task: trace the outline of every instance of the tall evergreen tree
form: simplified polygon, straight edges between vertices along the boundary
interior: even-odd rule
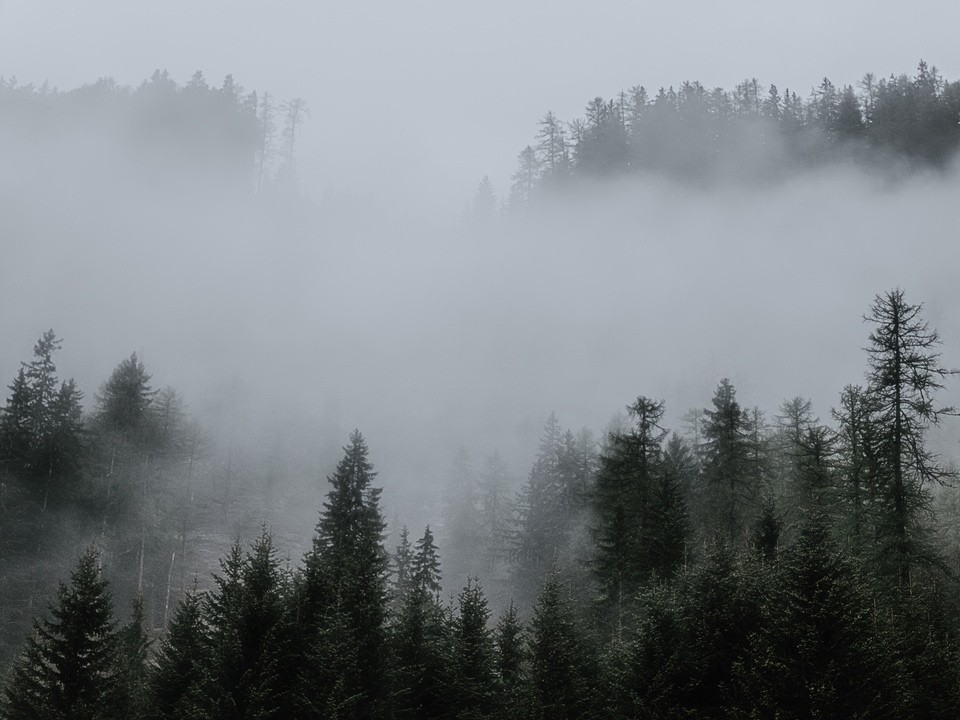
[[[623,612],[635,596],[642,582],[653,572],[675,567],[678,548],[682,559],[682,526],[685,513],[679,493],[679,476],[666,473],[662,460],[662,443],[667,433],[660,425],[664,410],[664,403],[641,396],[627,409],[635,426],[624,432],[611,434],[601,455],[594,493],[594,506],[596,547],[592,570],[599,583],[602,603],[622,621]]]
[[[867,349],[869,355],[868,392],[871,398],[872,418],[878,466],[880,557],[882,563],[900,586],[910,585],[912,568],[919,563],[929,563],[933,556],[924,527],[925,513],[930,507],[930,487],[954,478],[955,474],[939,465],[937,456],[926,448],[924,435],[929,426],[937,424],[943,416],[954,412],[953,408],[936,406],[934,395],[950,372],[940,364],[939,335],[930,329],[921,316],[923,306],[907,304],[902,290],[896,289],[876,297],[866,320],[873,325]]]
[[[714,529],[723,534],[727,541],[735,545],[740,542],[756,505],[758,486],[758,479],[752,470],[750,445],[751,425],[749,416],[736,399],[736,390],[725,377],[719,384],[712,401],[713,409],[706,409],[703,430],[702,461],[706,508],[712,517]]]
[[[905,706],[899,704],[899,681],[893,671],[895,667],[872,609],[866,585],[850,563],[844,559],[829,537],[826,525],[818,518],[805,520],[796,544],[788,550],[778,578],[770,588],[758,657],[748,684],[761,718],[787,712],[790,717],[838,717],[889,718],[904,717]]]
[[[4,690],[4,715],[12,720],[43,719],[97,720],[123,717],[123,676],[118,655],[118,641],[107,584],[101,575],[99,554],[92,548],[83,554],[71,576],[70,586],[60,584],[49,617],[35,622],[33,635],[29,638]]]
[[[350,699],[349,717],[379,717],[385,710],[384,699],[387,693],[386,662],[386,623],[389,556],[383,545],[385,526],[379,506],[381,489],[371,486],[376,474],[369,460],[366,442],[359,431],[354,431],[334,472],[328,479],[331,485],[299,583],[298,611],[309,652],[322,654],[327,644],[350,651],[337,657],[343,665],[327,668],[336,687],[318,683],[305,670],[299,684],[302,701],[321,716],[332,692]]]
[[[423,589],[432,595],[438,595],[442,588],[442,580],[440,560],[437,547],[428,524],[425,529],[423,537],[416,542],[412,565],[412,582],[414,586]]]
[[[514,603],[511,601],[507,609],[500,617],[494,630],[495,664],[501,699],[503,716],[512,720],[528,717],[529,707],[527,696],[527,664],[528,654],[524,636],[524,628],[520,620]]]
[[[530,669],[533,692],[533,717],[563,719],[581,718],[586,710],[588,673],[587,657],[568,596],[568,589],[564,587],[556,573],[550,573],[538,600],[531,623],[530,651]]]
[[[204,615],[201,597],[198,593],[189,593],[180,601],[166,634],[161,641],[154,663],[154,671],[151,678],[152,707],[149,716],[158,720],[183,720],[202,717],[204,704],[201,692],[213,682],[209,675],[213,672],[209,631]]]

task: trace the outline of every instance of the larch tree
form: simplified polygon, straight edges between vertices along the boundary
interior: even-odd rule
[[[871,400],[871,417],[878,468],[880,561],[901,587],[910,585],[912,570],[916,565],[929,562],[934,558],[925,530],[926,514],[930,508],[932,486],[953,479],[956,474],[941,466],[938,457],[925,446],[925,433],[930,426],[938,424],[942,417],[954,413],[954,408],[937,406],[933,398],[951,372],[940,363],[940,338],[921,317],[923,306],[907,303],[902,290],[896,289],[877,296],[866,319],[874,327],[869,337],[867,387]]]

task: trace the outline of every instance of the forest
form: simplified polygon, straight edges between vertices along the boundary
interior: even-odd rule
[[[925,299],[898,287],[862,299],[863,333],[842,342],[863,349],[863,375],[836,391],[829,415],[819,417],[810,398],[788,395],[773,413],[744,402],[732,380],[717,374],[713,392],[689,409],[641,385],[605,427],[566,427],[550,408],[528,408],[542,425],[537,446],[502,454],[477,436],[460,448],[435,442],[449,469],[412,488],[396,481],[396,468],[372,461],[391,438],[352,432],[313,438],[305,451],[291,421],[276,427],[276,443],[226,430],[234,405],[218,414],[191,412],[193,402],[129,349],[94,385],[61,376],[58,363],[74,341],[104,343],[106,334],[69,340],[41,327],[31,355],[19,359],[0,412],[0,718],[811,718],[954,718],[960,710],[960,492],[957,487],[954,346],[942,342]],[[893,178],[948,171],[960,142],[960,86],[922,62],[915,73],[838,88],[825,78],[808,99],[748,80],[730,91],[688,83],[649,96],[642,87],[588,104],[585,117],[566,124],[549,112],[539,123],[536,143],[522,150],[510,197],[500,206],[485,178],[455,241],[502,249],[492,238],[526,210],[608,187],[625,177],[654,177],[698,187],[783,180],[835,164]],[[106,80],[67,92],[0,79],[0,149],[57,147],[75,138],[111,138],[108,146],[89,142],[73,183],[111,146],[113,182],[155,190],[153,177],[197,179],[248,204],[266,198],[271,214],[314,211],[298,187],[295,149],[307,105],[244,90],[229,76],[216,88],[199,73],[181,86],[160,71],[135,89]],[[63,173],[47,158],[17,187],[40,188]],[[339,240],[333,232],[317,241],[338,273]],[[285,227],[268,235],[271,253],[289,252]],[[312,537],[283,519],[310,515]],[[381,397],[388,421],[408,419]],[[282,371],[271,367],[266,379],[280,385]],[[15,215],[16,196],[0,200]],[[130,286],[152,280],[135,272]]]
[[[283,561],[267,528],[247,547],[236,541],[220,561],[209,590],[171,576],[200,508],[217,505],[218,483],[203,482],[193,468],[201,456],[201,430],[185,418],[175,390],[156,391],[135,353],[118,365],[96,395],[95,411],[85,417],[74,381],[58,379],[53,355],[61,344],[52,331],[44,333],[14,379],[2,416],[4,609],[9,625],[34,580],[30,569],[72,516],[71,535],[91,540],[11,664],[3,696],[4,717],[138,718],[367,717],[954,717],[960,697],[956,472],[931,449],[927,431],[955,412],[935,397],[952,373],[941,362],[939,337],[900,289],[876,296],[866,317],[869,328],[864,382],[844,387],[829,422],[820,422],[802,396],[785,401],[773,421],[740,404],[730,380],[721,380],[708,407],[688,412],[682,433],[663,428],[664,402],[640,395],[598,443],[586,429],[575,435],[550,416],[525,483],[513,499],[496,455],[476,474],[463,450],[454,459],[455,484],[446,507],[447,564],[429,525],[413,541],[405,524],[390,548],[377,478],[363,434],[354,430],[332,474],[311,544],[297,566]],[[129,620],[120,621],[111,599],[115,588],[130,596]],[[495,616],[484,589],[486,583],[511,597]],[[144,572],[170,553],[165,587]]]
[[[950,165],[960,144],[960,82],[945,80],[936,69],[921,60],[913,77],[903,74],[882,79],[868,72],[855,85],[838,86],[825,77],[806,97],[772,84],[766,89],[755,78],[742,81],[731,92],[722,88],[707,89],[699,82],[684,81],[678,89],[661,87],[652,95],[640,84],[607,100],[598,96],[587,104],[584,116],[567,123],[549,111],[539,120],[535,142],[519,152],[508,204],[521,207],[546,192],[553,192],[571,183],[651,173],[683,181],[711,185],[733,182],[761,183],[779,180],[826,166],[851,163],[878,173],[902,174],[911,170]]]

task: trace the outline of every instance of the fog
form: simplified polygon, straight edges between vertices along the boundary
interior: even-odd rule
[[[518,150],[531,140],[539,116],[552,107],[566,121],[580,113],[586,99],[644,82],[651,89],[688,78],[728,87],[751,75],[805,92],[824,75],[851,84],[865,72],[909,72],[923,56],[955,78],[955,4],[926,3],[895,23],[867,4],[846,5],[833,22],[824,22],[825,7],[809,3],[785,19],[748,3],[735,10],[672,8],[601,8],[584,16],[570,3],[521,9],[496,3],[472,13],[422,4],[320,12],[298,3],[268,11],[250,4],[169,5],[136,11],[105,0],[63,12],[51,3],[0,2],[0,74],[68,89],[107,76],[134,87],[159,67],[181,83],[199,68],[213,85],[229,72],[248,89],[306,98],[311,110],[298,150],[299,196],[253,196],[242,178],[168,161],[163,148],[143,147],[97,116],[52,135],[40,128],[0,138],[0,378],[8,383],[42,331],[52,327],[65,342],[57,358],[60,376],[76,378],[91,409],[97,389],[117,363],[135,350],[159,386],[173,386],[214,437],[219,455],[235,447],[288,458],[288,474],[312,489],[302,513],[314,519],[323,482],[351,428],[365,432],[391,508],[427,521],[456,448],[466,446],[477,460],[498,448],[517,479],[525,475],[545,418],[555,410],[564,427],[602,429],[639,394],[665,399],[672,428],[689,408],[706,406],[719,379],[731,377],[742,403],[774,414],[784,398],[805,395],[825,420],[843,385],[862,381],[868,328],[861,319],[876,294],[901,286],[943,336],[945,365],[958,366],[958,170],[882,178],[844,166],[806,173],[766,186],[733,182],[694,188],[653,176],[608,183],[481,224],[459,219],[483,174],[505,195]],[[739,27],[752,43],[731,43],[729,34]],[[575,36],[560,50],[556,37]]]
[[[314,485],[330,469],[348,432],[356,426],[367,436],[388,497],[440,498],[440,482],[460,445],[479,459],[498,448],[517,477],[524,475],[546,415],[555,410],[564,426],[601,431],[638,393],[666,400],[670,427],[690,408],[706,406],[720,377],[732,378],[742,403],[774,414],[782,400],[802,394],[825,420],[843,385],[862,381],[868,328],[862,319],[876,293],[900,286],[944,337],[944,364],[955,367],[960,356],[955,269],[960,261],[957,172],[913,175],[893,181],[842,168],[815,172],[762,188],[739,183],[697,190],[654,177],[595,185],[571,200],[542,203],[525,215],[502,215],[482,224],[442,225],[394,215],[371,199],[331,192],[315,198],[253,198],[220,176],[147,174],[129,155],[94,133],[57,147],[10,145],[2,174],[4,259],[0,273],[0,376],[11,379],[41,332],[51,326],[65,341],[58,360],[61,377],[75,376],[91,408],[96,390],[117,363],[136,350],[159,386],[172,385],[222,444],[281,447]]]
[[[305,97],[313,113],[304,131],[300,165],[305,183],[317,194],[328,188],[346,190],[431,221],[453,222],[483,175],[489,175],[498,189],[506,190],[517,153],[532,137],[537,119],[548,110],[569,121],[596,95],[609,97],[638,83],[652,91],[690,79],[728,88],[748,77],[805,95],[827,75],[840,87],[872,71],[878,78],[911,71],[922,57],[952,78],[960,76],[954,28],[960,25],[960,5],[946,0],[920,0],[907,11],[861,0],[838,4],[819,0],[779,8],[755,1],[732,4],[594,2],[588,9],[570,0],[516,3],[496,0],[478,6],[432,2],[371,2],[335,6],[291,0],[277,6],[254,2],[172,0],[158,6],[106,0],[67,5],[55,0],[3,0],[0,4],[0,74],[68,90],[106,76],[135,87],[159,67],[183,83],[198,69],[217,85],[229,72],[248,89],[267,90],[282,98]]]

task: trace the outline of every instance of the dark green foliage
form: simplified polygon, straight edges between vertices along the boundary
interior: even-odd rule
[[[123,696],[119,699],[121,704],[123,716],[132,720],[139,720],[147,717],[150,706],[149,665],[151,642],[146,634],[143,597],[138,596],[132,604],[130,621],[119,629],[117,638],[119,654],[118,658],[122,675]]]
[[[692,643],[689,618],[678,590],[663,584],[655,584],[647,588],[639,598],[639,620],[630,650],[629,664],[626,669],[610,669],[627,675],[621,679],[626,685],[613,690],[620,693],[618,705],[634,706],[637,718],[681,717],[687,701],[687,688],[691,682],[695,682],[693,654],[698,650]]]
[[[777,514],[773,500],[768,499],[763,506],[752,533],[752,543],[754,548],[763,559],[768,562],[775,559],[780,541],[783,524]]]
[[[17,376],[10,386],[11,394],[0,416],[0,463],[15,476],[30,483],[45,505],[51,492],[69,490],[68,483],[77,479],[85,448],[81,401],[83,396],[72,379],[62,382],[58,381],[53,355],[61,346],[62,342],[50,329],[35,343],[32,361],[22,364]]]
[[[151,375],[147,373],[144,365],[137,357],[136,353],[132,353],[130,357],[121,362],[114,370],[97,395],[98,405],[96,415],[97,424],[104,432],[117,434],[126,441],[145,442],[150,439],[153,431],[151,410],[157,392],[150,387]]]
[[[601,455],[594,492],[594,506],[596,547],[593,571],[599,584],[601,602],[621,620],[623,612],[650,573],[669,573],[682,561],[685,530],[685,510],[681,487],[681,470],[674,462],[669,469],[662,460],[662,442],[667,432],[660,427],[664,404],[641,396],[628,410],[635,425],[628,431],[611,434]]]
[[[236,543],[221,565],[221,574],[215,577],[217,588],[204,600],[203,615],[209,641],[209,665],[198,674],[200,702],[206,717],[227,719],[240,718],[282,718],[289,712],[287,687],[291,680],[284,665],[290,661],[290,621],[287,614],[289,586],[287,577],[280,567],[270,535],[264,531],[246,554]]]
[[[4,713],[10,720],[31,719],[95,720],[123,717],[124,674],[120,664],[120,648],[112,614],[112,608],[106,582],[101,576],[98,553],[92,549],[84,553],[72,574],[70,586],[60,584],[55,601],[50,609],[50,617],[38,620],[4,690]]]
[[[870,334],[868,384],[872,449],[876,464],[878,558],[882,571],[902,587],[910,584],[912,567],[935,562],[935,555],[929,547],[925,514],[930,507],[930,487],[954,478],[956,474],[941,467],[936,456],[925,448],[924,436],[928,426],[937,424],[942,416],[954,413],[953,408],[938,408],[932,398],[949,372],[940,364],[939,337],[921,318],[923,306],[907,304],[902,290],[897,289],[876,297],[867,320],[875,327]]]
[[[471,718],[492,717],[496,704],[496,663],[493,638],[488,626],[490,617],[488,604],[478,581],[474,579],[468,581],[458,598],[458,611],[453,624],[453,677],[451,683],[452,696],[457,710],[458,717]]]
[[[523,191],[516,193],[517,201],[539,197],[539,190],[569,186],[571,179],[613,178],[624,173],[656,173],[696,183],[724,183],[734,179],[765,182],[808,168],[853,161],[872,170],[886,166],[947,167],[960,144],[960,82],[944,80],[936,70],[921,61],[914,76],[900,75],[877,81],[870,73],[858,84],[859,92],[849,85],[839,87],[824,77],[806,100],[787,88],[782,92],[773,84],[765,92],[756,79],[745,80],[729,91],[718,87],[710,91],[699,82],[684,81],[679,87],[660,88],[652,95],[638,85],[612,99],[595,98],[587,104],[584,116],[568,123],[569,141],[560,120],[551,112],[538,122],[537,146],[521,153],[515,178]]]
[[[684,611],[685,638],[675,653],[690,653],[689,658],[680,658],[689,662],[686,681],[682,686],[682,703],[701,717],[721,717],[726,707],[736,708],[744,705],[739,677],[745,666],[749,668],[753,657],[752,638],[761,626],[761,608],[758,590],[753,581],[759,579],[757,574],[746,572],[749,568],[740,565],[731,551],[725,545],[719,544],[712,547],[700,565],[694,567],[683,580],[680,591],[684,598]]]
[[[867,587],[852,565],[843,558],[829,537],[823,521],[815,519],[805,523],[794,546],[787,552],[770,588],[771,592],[766,601],[765,618],[754,661],[745,672],[745,681],[753,703],[764,718],[779,712],[788,717],[838,717],[888,718],[903,717],[904,708],[890,654],[873,612]]]
[[[877,430],[870,420],[873,413],[871,399],[861,386],[847,385],[841,393],[840,407],[832,412],[837,425],[837,461],[838,479],[835,498],[838,517],[838,537],[850,553],[859,557],[872,540],[876,508],[873,501],[877,494],[878,466],[877,445],[874,439]]]
[[[185,596],[178,606],[165,636],[160,644],[151,681],[152,691],[151,718],[170,720],[182,720],[201,716],[203,701],[202,691],[212,682],[208,674],[212,671],[211,650],[207,626],[203,616],[202,597],[194,592]]]
[[[527,661],[528,655],[524,635],[524,629],[519,619],[515,605],[511,602],[508,608],[498,620],[494,633],[496,675],[498,680],[500,691],[500,700],[504,717],[519,719],[526,716],[528,703],[527,692]]]
[[[397,716],[403,718],[441,718],[450,716],[454,701],[451,691],[453,679],[453,652],[450,617],[438,598],[423,584],[416,584],[407,595],[392,633],[392,653],[395,665],[395,704]]]
[[[400,542],[393,557],[393,572],[391,592],[394,605],[400,605],[413,585],[413,567],[414,560],[413,549],[409,539],[409,532],[407,526],[403,525],[400,531]]]
[[[702,454],[704,509],[713,520],[713,529],[734,547],[742,542],[745,529],[755,512],[759,483],[751,447],[752,427],[748,413],[737,402],[735,389],[728,379],[722,379],[712,399],[713,409],[704,410]]]
[[[332,698],[343,698],[351,704],[346,717],[374,717],[382,712],[387,694],[386,647],[387,582],[390,557],[382,544],[385,526],[379,507],[380,489],[371,486],[375,476],[363,436],[355,430],[335,471],[328,479],[331,485],[298,585],[297,611],[300,624],[301,640],[314,655],[325,652],[323,645],[329,643],[344,651],[335,653],[338,663],[326,669],[329,682],[319,684],[306,667],[301,668],[298,684],[299,703],[322,717]]]
[[[426,526],[423,537],[416,542],[412,559],[411,576],[412,583],[415,587],[423,589],[428,593],[438,595],[442,589],[441,580],[440,559],[438,553],[438,549],[434,541],[433,535],[428,526]]]
[[[582,717],[587,709],[588,658],[569,598],[569,591],[554,572],[548,576],[538,601],[531,623],[531,634],[529,643],[530,677],[532,688],[532,717],[561,719]]]

